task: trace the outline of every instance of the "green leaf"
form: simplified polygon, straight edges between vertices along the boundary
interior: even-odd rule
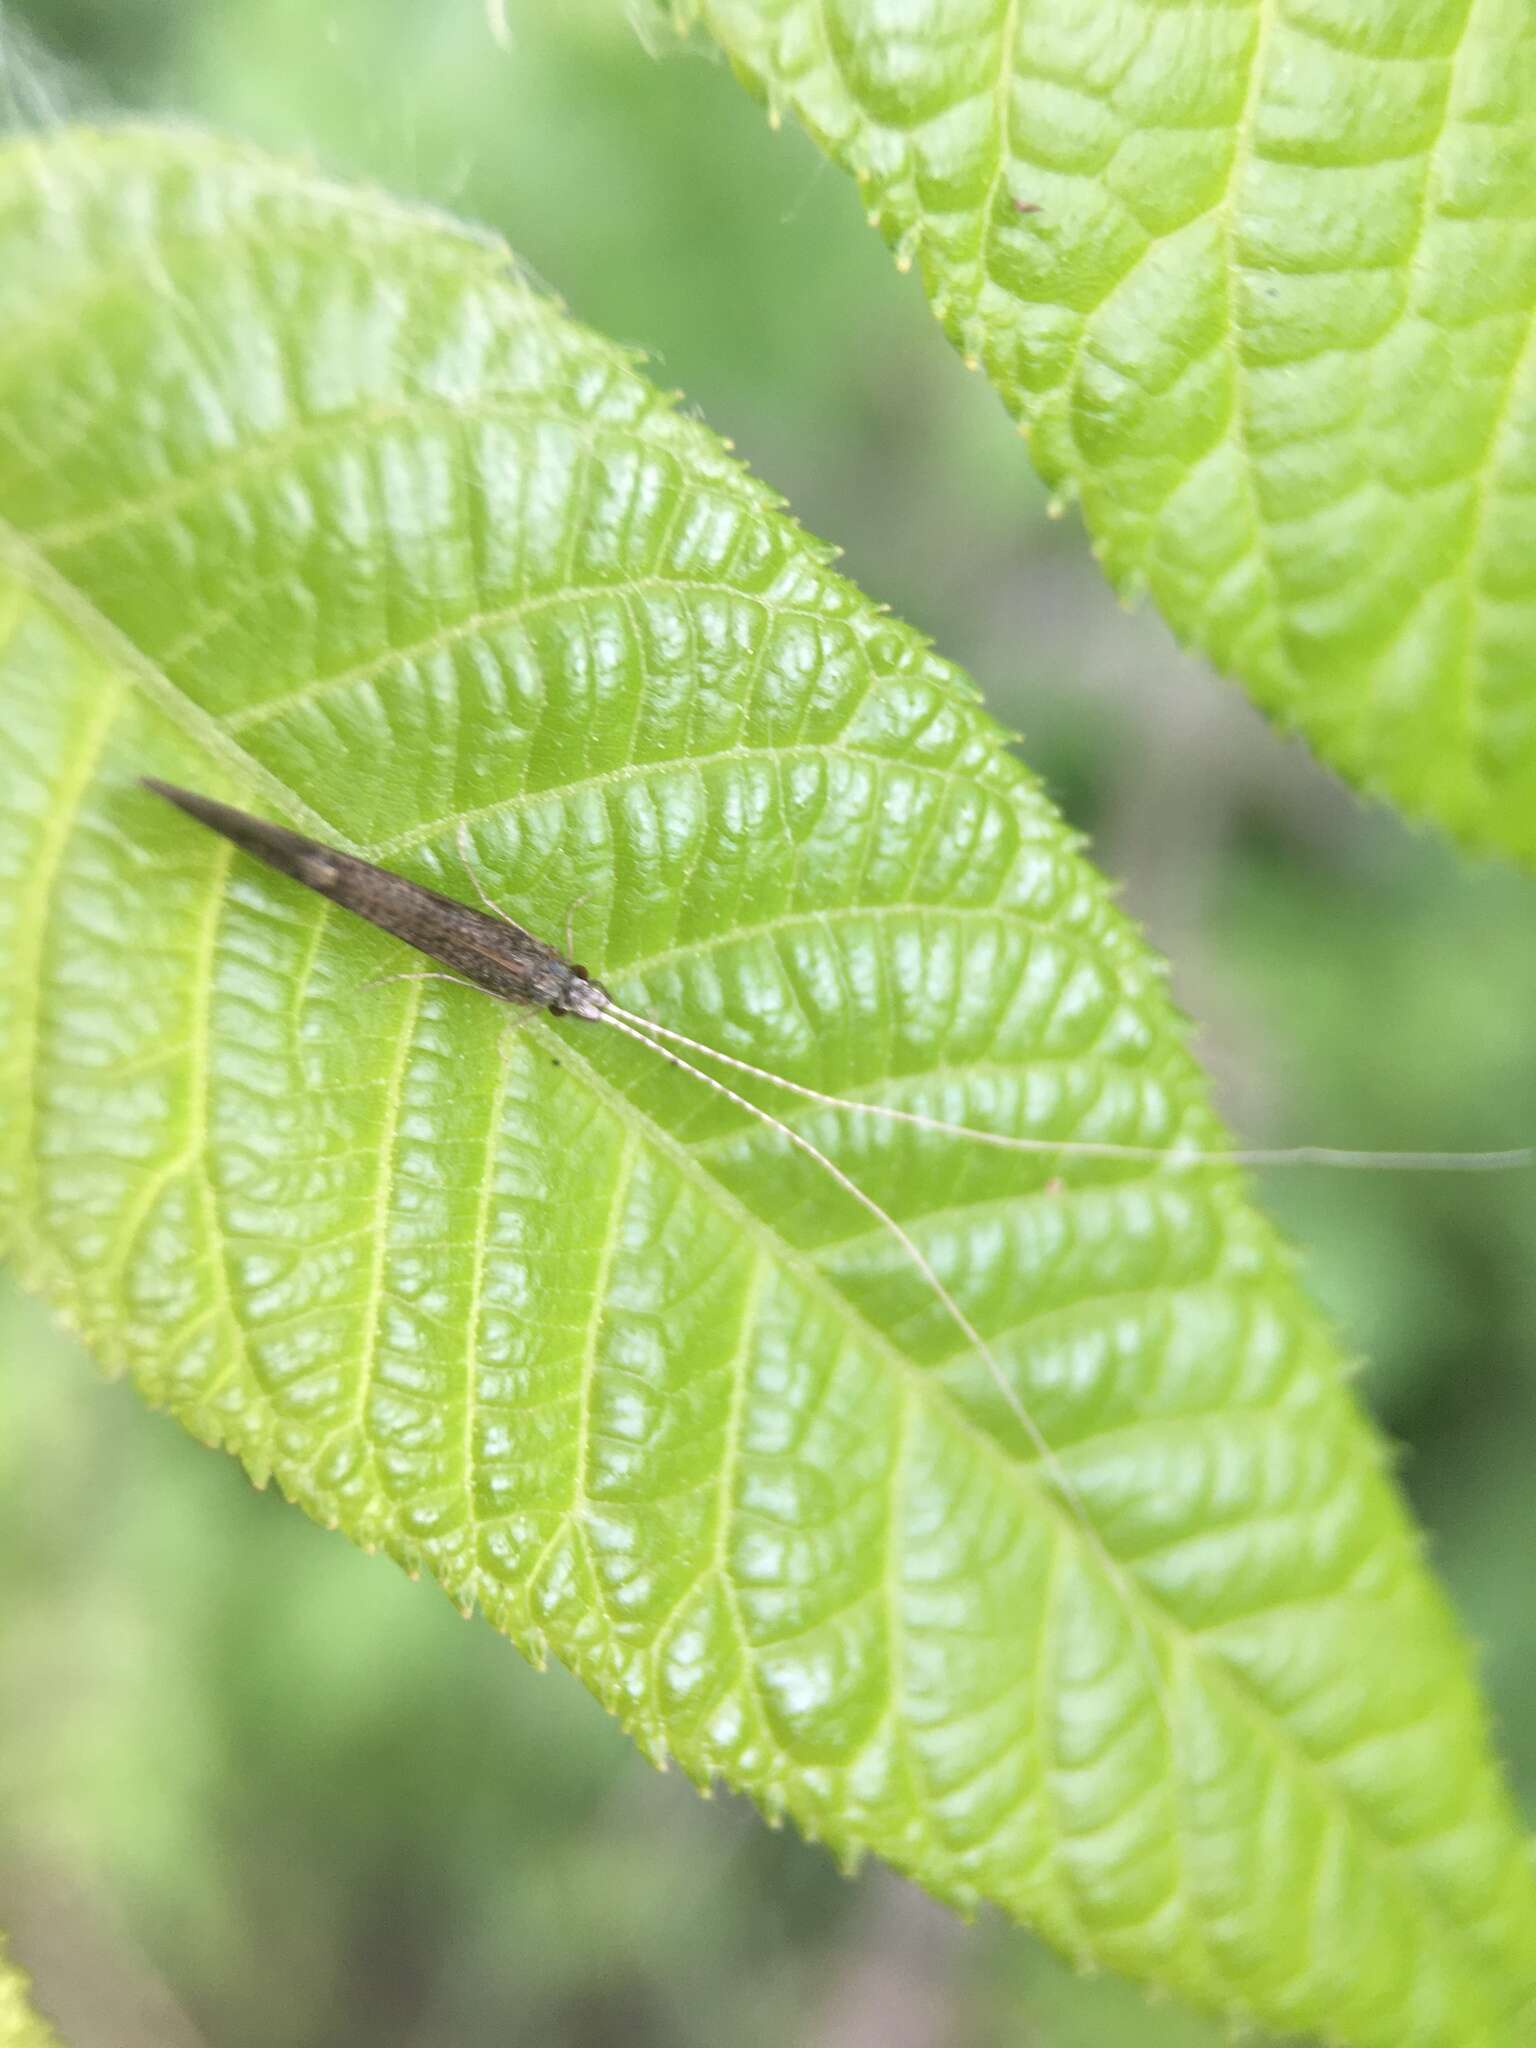
[[[1392,2048],[1515,2044],[1536,1994],[1536,1899],[1460,1644],[1330,1342],[1233,1173],[1007,1155],[843,1111],[790,1104],[796,1123],[897,1215],[978,1327],[1061,1465],[1043,1464],[989,1376],[891,1237],[786,1140],[615,1033],[539,1016],[512,1033],[487,999],[398,972],[402,949],[241,857],[135,786],[147,771],[245,803],[471,897],[455,844],[463,823],[482,882],[537,931],[562,931],[628,1005],[808,1083],[1053,1139],[1211,1143],[1218,1135],[1154,962],[961,677],[851,588],[710,435],[517,277],[499,243],[207,139],[128,131],[12,147],[0,160],[0,687],[8,745],[0,756],[0,1197],[17,1257],[114,1368],[319,1518],[427,1573],[533,1655],[558,1654],[653,1754],[741,1787],[851,1857],[871,1847],[945,1898],[998,1901],[1070,1953],[1164,1985],[1204,2007]]]
[[[871,221],[920,273],[935,312],[970,367],[981,366],[1025,429],[1046,478],[1080,500],[1096,551],[1119,589],[1151,592],[1173,626],[1349,777],[1481,845],[1536,858],[1536,184],[1536,17],[1525,0],[1331,0],[1160,7],[1051,0],[833,0],[687,0],[774,109],[790,109],[857,182]]]
[[[5,1938],[0,1935],[0,2048],[58,2048],[57,2037],[51,2028],[37,2016],[31,2002],[31,1990],[29,1978],[10,1958]]]

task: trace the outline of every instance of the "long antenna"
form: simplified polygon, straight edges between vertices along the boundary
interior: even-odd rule
[[[1004,1372],[993,1351],[909,1231],[810,1139],[671,1045],[825,1107],[874,1116],[1008,1150],[1058,1157],[1093,1157],[1177,1166],[1262,1164],[1466,1170],[1528,1165],[1536,1155],[1530,1148],[1492,1153],[1371,1152],[1314,1146],[1224,1151],[1007,1135],[880,1102],[856,1101],[790,1079],[616,1004],[606,988],[501,911],[478,878],[465,821],[457,832],[462,859],[485,909],[480,911],[387,869],[209,798],[145,777],[147,787],[289,878],[363,917],[439,963],[426,977],[466,982],[518,1008],[605,1023],[684,1072],[795,1147],[866,1211],[897,1246],[977,1359],[1033,1449],[1052,1496],[1066,1509],[1118,1592],[1165,1723],[1169,1725],[1163,1678],[1132,1578],[1109,1549],[1064,1465]]]
[[[1165,1726],[1172,1728],[1162,1677],[1130,1577],[1103,1540],[1080,1493],[1043,1431],[1008,1381],[993,1351],[909,1232],[883,1206],[809,1139],[716,1077],[700,1069],[649,1035],[643,1021],[610,1003],[599,1019],[697,1080],[792,1143],[870,1214],[911,1261],[954,1326],[981,1360],[1000,1397],[1021,1426],[1054,1488],[1115,1586],[1138,1642],[1138,1652],[1158,1701]]]
[[[1257,1167],[1325,1167],[1339,1169],[1426,1171],[1495,1171],[1529,1167],[1536,1163],[1536,1146],[1475,1152],[1366,1150],[1308,1145],[1274,1148],[1200,1149],[1177,1144],[1166,1147],[1115,1142],[1023,1136],[988,1130],[889,1104],[842,1097],[793,1080],[623,1008],[610,1000],[605,1014],[820,1105],[883,1118],[1014,1152],[1164,1164]]]

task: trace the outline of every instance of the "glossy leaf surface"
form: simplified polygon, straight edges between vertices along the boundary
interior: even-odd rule
[[[948,1899],[998,1901],[1063,1947],[1235,2014],[1393,2048],[1516,2043],[1536,1986],[1532,1875],[1489,1755],[1466,1659],[1330,1342],[1232,1173],[1003,1154],[804,1105],[794,1121],[899,1217],[985,1338],[1060,1465],[1044,1465],[968,1344],[887,1234],[782,1137],[599,1026],[535,1018],[509,1034],[490,1001],[435,982],[377,980],[414,964],[387,940],[242,858],[135,786],[153,772],[316,832],[474,900],[456,850],[463,825],[482,881],[537,932],[575,923],[577,953],[631,1006],[807,1082],[1051,1139],[1217,1139],[1157,968],[961,676],[861,597],[700,425],[672,411],[621,355],[523,286],[498,243],[204,139],[128,132],[13,147],[0,160],[0,920],[0,1189],[12,1250],[111,1366],[320,1518],[424,1571],[530,1652],[570,1663],[651,1753],[727,1779],[850,1855],[871,1847]]]
[[[913,263],[949,336],[1029,429],[1037,462],[1061,491],[1078,496],[1097,552],[1118,587],[1151,592],[1173,625],[1348,776],[1480,844],[1536,858],[1536,621],[1536,17],[1524,0],[1255,0],[1223,5],[1047,0],[710,0],[690,1],[738,65],[856,176],[872,222]]]

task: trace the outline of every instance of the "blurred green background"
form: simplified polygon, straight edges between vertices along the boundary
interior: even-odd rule
[[[1370,813],[1100,582],[1075,519],[1054,520],[1002,409],[946,348],[912,280],[898,279],[848,185],[796,134],[774,135],[722,62],[671,41],[651,0],[507,0],[504,19],[475,0],[0,0],[0,111],[11,126],[140,110],[209,123],[491,222],[582,318],[640,347],[817,532],[842,544],[850,572],[970,670],[1166,954],[1231,1120],[1249,1142],[1499,1146],[1536,1136],[1536,889]],[[883,1871],[844,1880],[821,1853],[646,1766],[571,1679],[533,1672],[483,1626],[465,1627],[440,1596],[318,1531],[96,1373],[35,1306],[0,1292],[0,1917],[74,2048],[274,2048],[804,2044],[806,2048],[1199,2047],[1222,2037],[1107,1982],[1081,1982],[996,1918],[967,1929]],[[1264,1189],[1366,1370],[1364,1392],[1403,1449],[1402,1475],[1482,1657],[1505,1751],[1527,1808],[1536,1796],[1536,1613],[1529,1593],[1536,1421],[1536,1186],[1531,1175],[1481,1179],[1275,1174]]]

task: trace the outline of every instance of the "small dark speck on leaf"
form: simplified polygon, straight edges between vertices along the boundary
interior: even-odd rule
[[[1020,199],[1015,197],[1011,202],[1014,210],[1020,214],[1039,214],[1043,209],[1039,203]]]

